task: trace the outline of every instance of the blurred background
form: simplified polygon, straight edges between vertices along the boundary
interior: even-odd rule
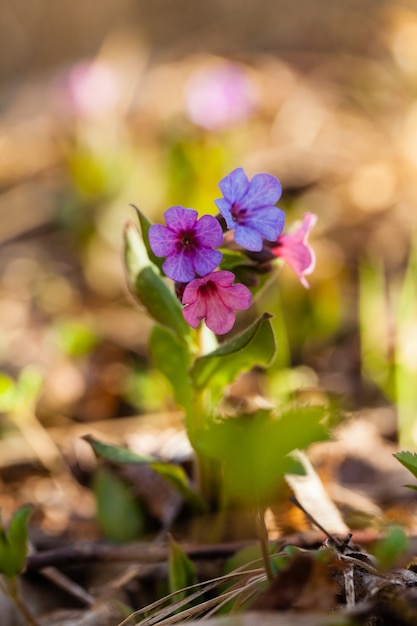
[[[40,456],[44,465],[54,458],[54,444],[64,445],[76,425],[133,433],[149,414],[165,415],[175,409],[167,383],[150,367],[146,345],[150,323],[127,292],[122,255],[123,228],[127,219],[136,219],[131,202],[153,220],[160,220],[164,209],[178,204],[214,214],[219,180],[236,167],[244,167],[249,176],[264,171],[279,177],[284,189],[280,207],[286,210],[288,227],[310,210],[319,216],[310,240],[317,254],[317,266],[306,291],[285,266],[257,306],[273,312],[279,340],[278,358],[269,380],[269,393],[277,403],[298,395],[333,402],[347,411],[378,407],[388,416],[389,437],[397,438],[399,414],[406,444],[414,446],[417,362],[416,257],[414,251],[417,192],[417,11],[414,2],[312,0],[302,4],[287,0],[215,0],[199,3],[188,0],[105,0],[85,3],[3,0],[0,9],[0,340],[1,395],[20,393],[34,405],[34,433],[48,433],[36,452],[20,415],[1,420],[1,467]],[[48,525],[59,530],[64,512],[49,514]]]

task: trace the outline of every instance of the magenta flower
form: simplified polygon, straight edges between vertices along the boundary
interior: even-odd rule
[[[207,327],[217,334],[225,334],[233,327],[236,317],[234,311],[248,309],[251,303],[252,294],[246,286],[240,283],[232,285],[235,277],[232,272],[225,270],[209,273],[202,278],[194,279],[185,288],[182,301],[185,306],[183,310],[184,318],[191,327],[196,328],[204,318]]]
[[[234,229],[234,241],[249,251],[257,252],[261,250],[263,245],[263,238],[274,243],[282,231],[285,221],[285,212],[275,206],[281,195],[282,188],[280,182],[274,176],[262,173],[254,176],[250,182],[242,168],[237,168],[219,182],[219,187],[224,197],[214,201],[224,218],[229,229]]]
[[[277,240],[276,244],[271,248],[274,255],[283,259],[290,265],[297,275],[305,288],[310,288],[305,276],[311,274],[315,266],[315,253],[307,241],[309,233],[316,223],[317,219],[316,215],[312,213],[305,213],[301,226],[292,232],[281,235]]]
[[[223,236],[222,229],[219,223],[213,216],[205,215],[199,219],[197,211],[179,206],[168,208],[164,214],[166,226],[157,224],[150,227],[149,232],[149,242],[152,250],[157,257],[167,257],[162,266],[164,273],[170,278],[176,281],[185,283],[193,280],[196,274],[202,277],[215,269],[222,259],[221,252],[212,248],[223,244]]]

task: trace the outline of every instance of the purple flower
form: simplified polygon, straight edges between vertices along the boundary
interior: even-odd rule
[[[182,301],[185,306],[183,310],[184,318],[191,327],[196,328],[204,318],[207,327],[217,334],[225,334],[233,327],[236,317],[234,311],[248,309],[251,303],[252,294],[246,286],[240,283],[233,285],[235,277],[233,273],[225,270],[209,273],[202,278],[194,279],[185,288]]]
[[[217,206],[224,218],[229,229],[235,229],[234,238],[236,243],[250,251],[256,252],[261,250],[263,245],[263,238],[269,241],[276,241],[284,226],[285,220],[285,212],[275,206],[281,195],[282,188],[279,181],[274,176],[262,173],[254,176],[250,182],[242,168],[237,168],[219,182],[219,187],[224,197],[215,201]]]
[[[164,214],[166,226],[157,224],[150,227],[149,232],[149,243],[155,255],[159,257],[167,257],[162,266],[164,273],[173,280],[186,283],[194,279],[196,274],[202,276],[212,271],[220,262],[222,258],[221,252],[212,248],[223,244],[223,236],[222,229],[219,223],[213,216],[205,215],[199,219],[197,211],[179,206],[168,208]]]
[[[296,273],[304,287],[309,288],[309,284],[305,278],[305,275],[311,274],[315,266],[315,253],[307,241],[309,233],[316,223],[317,219],[316,215],[312,213],[305,213],[301,226],[292,232],[279,236],[276,243],[272,248],[272,251],[275,256],[283,258],[292,268]]]

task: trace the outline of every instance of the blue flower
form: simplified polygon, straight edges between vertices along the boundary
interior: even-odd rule
[[[215,269],[222,259],[221,252],[212,248],[223,244],[222,228],[219,223],[213,216],[205,215],[199,219],[197,211],[177,206],[166,210],[164,214],[166,226],[158,224],[152,225],[149,230],[149,242],[152,250],[157,257],[167,257],[162,266],[164,273],[173,280],[186,283],[194,279],[196,274],[202,277]]]
[[[282,190],[280,182],[274,176],[262,173],[254,176],[250,182],[242,168],[237,168],[219,182],[219,187],[224,197],[215,201],[216,205],[225,219],[227,227],[235,230],[234,235],[235,242],[249,251],[258,252],[263,248],[263,239],[273,242],[277,240],[283,229],[285,221],[285,215],[284,211],[275,206],[281,195]]]

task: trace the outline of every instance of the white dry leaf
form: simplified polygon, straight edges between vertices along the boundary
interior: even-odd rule
[[[293,491],[297,499],[310,514],[330,533],[346,535],[349,531],[339,511],[328,495],[322,482],[305,453],[295,450],[294,455],[297,461],[301,463],[306,475],[301,475],[287,474],[285,477],[288,484]]]

